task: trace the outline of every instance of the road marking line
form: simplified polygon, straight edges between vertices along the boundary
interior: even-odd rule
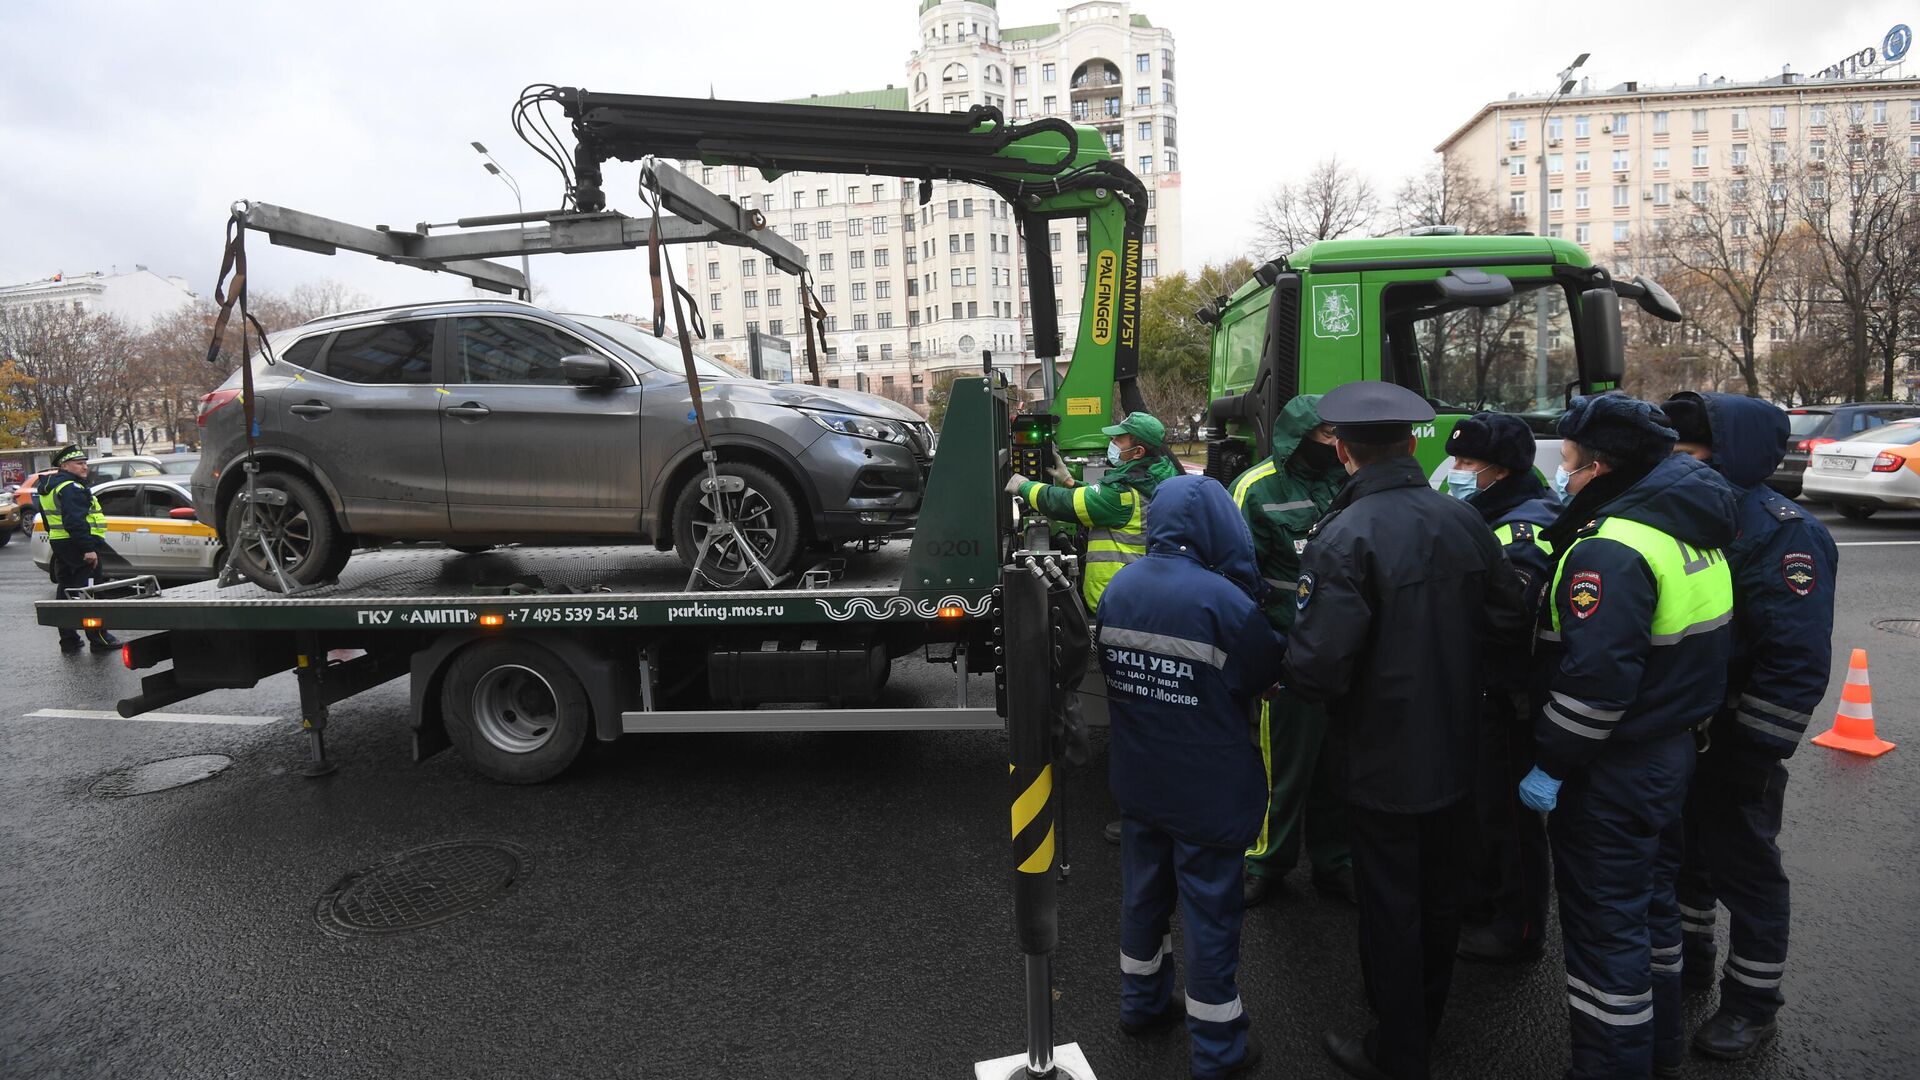
[[[248,726],[260,726],[277,722],[279,717],[237,716],[233,715],[152,713],[129,718],[120,716],[116,711],[94,710],[42,709],[25,715],[21,718],[76,719],[87,720],[133,720],[137,721]]]
[[[1920,545],[1920,540],[1914,541],[1866,541],[1836,542],[1836,547],[1869,546],[1913,546]]]

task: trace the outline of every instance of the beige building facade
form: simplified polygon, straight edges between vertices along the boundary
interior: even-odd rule
[[[979,369],[983,349],[1018,382],[1038,387],[1041,372],[1033,353],[1032,316],[1022,243],[1010,206],[982,186],[938,181],[923,206],[916,181],[854,174],[800,174],[767,181],[755,170],[686,163],[682,167],[710,189],[764,213],[772,229],[805,250],[827,323],[822,382],[884,394],[922,409],[940,372]],[[1100,129],[1113,156],[1141,176],[1151,198],[1143,239],[1142,271],[1147,283],[1180,267],[1180,175],[1172,34],[1122,3],[1103,0],[1066,7],[1054,23],[1002,28],[993,0],[922,0],[918,17],[919,38],[899,87],[796,99],[798,103],[923,111],[962,111],[978,104],[998,108],[1013,123],[1045,116],[1062,117]],[[709,327],[709,350],[745,368],[752,331],[791,341],[797,378],[804,369],[804,330],[798,281],[735,249],[704,245],[688,249],[686,275]],[[1045,240],[1051,247],[1064,350],[1071,351],[1085,279],[1086,238],[1071,221],[1054,222]]]

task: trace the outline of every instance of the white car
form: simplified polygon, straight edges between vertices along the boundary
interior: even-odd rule
[[[1841,514],[1855,520],[1867,518],[1881,508],[1920,509],[1920,417],[1890,422],[1813,449],[1803,481],[1802,494],[1808,501],[1832,503]]]
[[[101,579],[149,574],[168,582],[196,581],[216,576],[225,555],[215,529],[197,520],[186,485],[187,477],[153,475],[105,482],[93,489],[107,523],[107,542],[119,559],[109,559]],[[36,565],[45,570],[51,562],[51,544],[43,519],[35,522],[32,538],[33,557]]]

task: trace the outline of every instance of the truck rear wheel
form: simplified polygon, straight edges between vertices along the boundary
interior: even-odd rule
[[[484,641],[460,652],[446,673],[442,692],[442,711],[448,736],[463,758],[487,778],[506,783],[529,784],[549,780],[567,769],[580,753],[592,724],[592,708],[583,684],[567,664],[549,650],[531,641]]]

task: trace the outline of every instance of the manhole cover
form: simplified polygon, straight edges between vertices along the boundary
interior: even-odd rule
[[[1920,619],[1892,619],[1876,621],[1874,625],[1878,630],[1915,637],[1920,637]]]
[[[92,795],[108,798],[121,798],[142,795],[187,785],[215,776],[230,766],[233,760],[225,755],[207,754],[164,759],[107,773],[92,784],[89,790]]]
[[[406,932],[437,925],[490,905],[520,882],[530,870],[530,858],[525,850],[511,843],[488,840],[467,840],[439,843],[407,851],[343,877],[320,899],[314,916],[322,929],[337,935],[377,935]]]

